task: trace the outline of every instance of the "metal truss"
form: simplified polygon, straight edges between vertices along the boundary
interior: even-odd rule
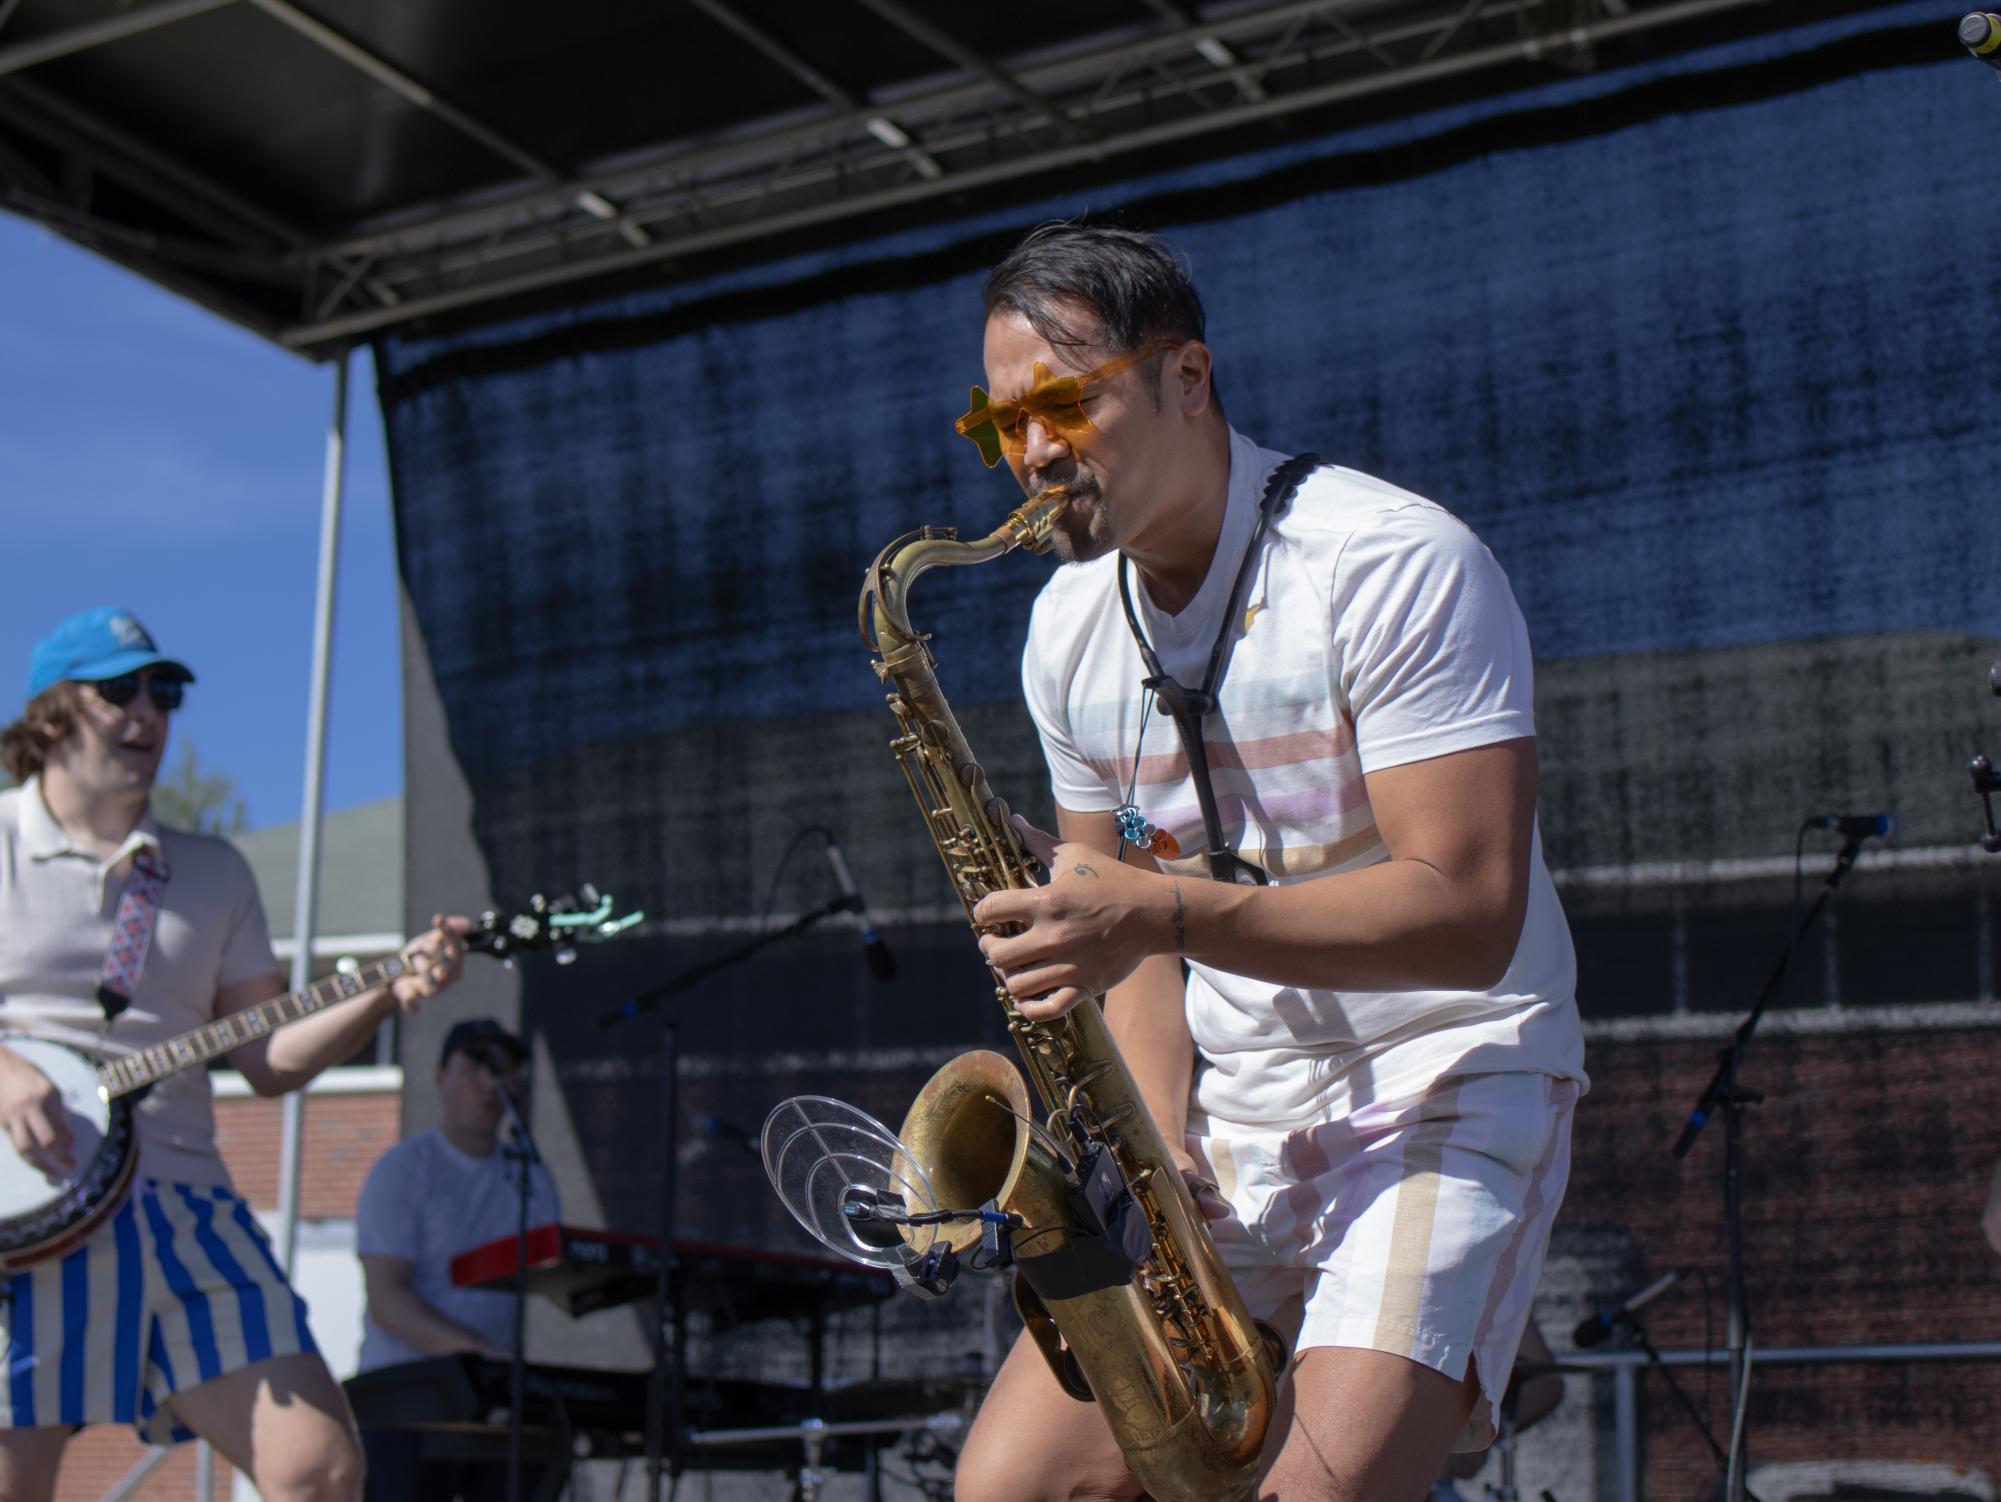
[[[1144,0],[1126,28],[1004,59],[980,57],[928,19],[916,0],[852,0],[859,24],[894,26],[939,56],[940,72],[921,84],[870,91],[829,78],[726,0],[690,0],[744,44],[744,67],[779,67],[818,96],[823,105],[699,141],[670,141],[608,161],[566,165],[549,161],[288,0],[155,0],[109,22],[9,47],[0,31],[0,120],[60,152],[65,170],[47,175],[16,153],[0,153],[0,205],[39,219],[310,356],[416,319],[881,212],[1084,168],[1303,111],[1526,62],[1585,70],[1603,42],[1762,3],[1758,0],[1308,0],[1199,6],[1187,0]],[[327,239],[305,236],[147,143],[129,140],[33,85],[34,64],[228,3],[247,3],[484,147],[517,174],[512,188],[404,213]],[[216,240],[141,234],[93,218],[77,179],[105,173]],[[215,276],[297,289],[297,316],[274,321],[213,288]]]

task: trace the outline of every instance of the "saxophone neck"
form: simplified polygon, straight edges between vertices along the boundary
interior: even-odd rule
[[[1042,491],[1009,514],[1002,524],[982,538],[961,540],[949,529],[927,528],[898,539],[882,551],[868,571],[861,603],[861,623],[864,640],[880,652],[917,639],[908,614],[908,594],[916,579],[931,568],[982,563],[1022,547],[1039,554],[1047,550],[1053,540],[1054,524],[1070,500],[1067,489],[1055,485]]]

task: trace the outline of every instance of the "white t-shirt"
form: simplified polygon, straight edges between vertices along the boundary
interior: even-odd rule
[[[1272,527],[1248,578],[1216,712],[1203,728],[1225,841],[1282,885],[1360,869],[1389,859],[1375,825],[1363,774],[1533,734],[1531,656],[1525,626],[1500,566],[1467,527],[1437,505],[1350,469],[1316,469]],[[1542,859],[1539,829],[1532,844],[1528,911],[1508,972],[1487,991],[1353,991],[1272,985],[1191,963],[1186,993],[1187,1021],[1200,1054],[1189,1126],[1207,1131],[1206,1120],[1270,1131],[1333,1117],[1368,1099],[1418,1093],[1444,1074],[1526,1069],[1584,1080],[1570,933]],[[1119,602],[1116,555],[1058,569],[1035,601],[1022,674],[1060,805],[1075,812],[1109,812],[1124,802],[1129,781],[1140,813],[1175,837],[1183,854],[1163,868],[1206,879],[1204,826],[1172,720],[1159,709],[1139,737],[1143,665]],[[1199,688],[1268,477],[1284,458],[1232,432],[1228,507],[1211,568],[1194,599],[1176,616],[1155,610],[1134,570],[1132,598],[1164,669],[1187,687]]]
[[[0,1033],[15,1032],[70,1045],[105,1059],[134,1053],[214,1020],[218,989],[256,977],[280,975],[253,877],[242,855],[222,839],[159,827],[149,814],[108,861],[76,845],[47,809],[37,778],[0,794]],[[212,1097],[205,1071],[197,1065],[156,1083],[136,1107],[139,1175],[167,1182],[214,1186],[230,1182],[216,1149]],[[108,1026],[96,993],[126,877],[109,875],[125,858],[144,846],[157,849],[169,867],[152,942],[132,1002]]]
[[[519,1209],[514,1164],[499,1145],[485,1157],[473,1157],[456,1148],[435,1126],[390,1148],[374,1165],[365,1181],[356,1215],[357,1253],[399,1258],[412,1264],[411,1289],[436,1311],[472,1329],[498,1348],[511,1348],[513,1331],[513,1290],[460,1289],[451,1283],[449,1263],[454,1256],[518,1231]],[[364,1316],[364,1337],[357,1364],[361,1370],[425,1358],[425,1354]],[[544,1167],[538,1163],[531,1172],[528,1223],[532,1227],[560,1219],[556,1186]]]

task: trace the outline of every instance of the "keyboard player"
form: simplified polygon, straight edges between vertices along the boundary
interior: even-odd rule
[[[438,1355],[469,1352],[503,1362],[512,1358],[514,1306],[512,1291],[456,1288],[450,1277],[450,1260],[459,1253],[517,1231],[517,1167],[501,1149],[502,1083],[520,1100],[528,1053],[522,1041],[490,1018],[461,1020],[447,1034],[435,1076],[439,1113],[437,1125],[392,1147],[370,1170],[357,1209],[357,1246],[365,1277],[366,1311],[359,1366],[364,1371]],[[423,1463],[408,1432],[365,1430],[369,1502],[503,1495],[504,1479],[489,1466],[452,1466],[478,1475],[431,1474],[440,1468]],[[530,1174],[528,1217],[531,1227],[560,1219],[558,1196],[548,1172],[538,1163]]]

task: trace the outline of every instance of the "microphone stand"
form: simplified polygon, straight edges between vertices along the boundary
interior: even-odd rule
[[[522,1502],[525,1385],[525,1325],[530,1184],[532,1166],[541,1161],[530,1130],[507,1085],[496,1071],[488,1070],[502,1101],[508,1121],[511,1143],[501,1150],[517,1168],[517,1228],[513,1298],[514,1316],[510,1372],[509,1423],[506,1502]]]
[[[1644,1328],[1633,1314],[1619,1315],[1619,1322],[1628,1326],[1634,1342],[1648,1358],[1649,1362],[1659,1373],[1681,1407],[1698,1429],[1712,1453],[1719,1467],[1728,1476],[1730,1469],[1730,1457],[1716,1439],[1707,1419],[1678,1381],[1671,1367],[1666,1364],[1661,1354],[1651,1341]],[[1749,1502],[1757,1502],[1756,1497],[1746,1492]]]
[[[1760,1020],[1780,988],[1791,955],[1838,890],[1860,852],[1860,838],[1847,839],[1816,897],[1784,945],[1776,965],[1748,1015],[1736,1029],[1729,1046],[1718,1053],[1718,1067],[1695,1106],[1672,1150],[1675,1158],[1685,1158],[1704,1124],[1719,1109],[1725,1114],[1724,1201],[1728,1254],[1726,1279],[1727,1345],[1730,1356],[1732,1420],[1731,1442],[1727,1458],[1725,1502],[1746,1502],[1744,1457],[1752,1354],[1744,1280],[1741,1202],[1742,1124],[1744,1109],[1763,1101],[1762,1093],[1742,1087],[1739,1080],[1742,1061]]]
[[[685,1338],[673,1271],[677,1216],[678,1166],[678,1017],[662,1005],[713,974],[742,962],[767,947],[804,931],[829,916],[857,910],[860,900],[842,895],[804,913],[786,926],[756,937],[730,951],[690,967],[599,1015],[598,1025],[603,1030],[640,1016],[660,1012],[661,1048],[659,1160],[662,1164],[652,1348],[654,1370],[650,1381],[646,1432],[647,1496],[661,1502],[668,1473],[678,1474],[683,1433],[684,1375],[681,1353]]]

